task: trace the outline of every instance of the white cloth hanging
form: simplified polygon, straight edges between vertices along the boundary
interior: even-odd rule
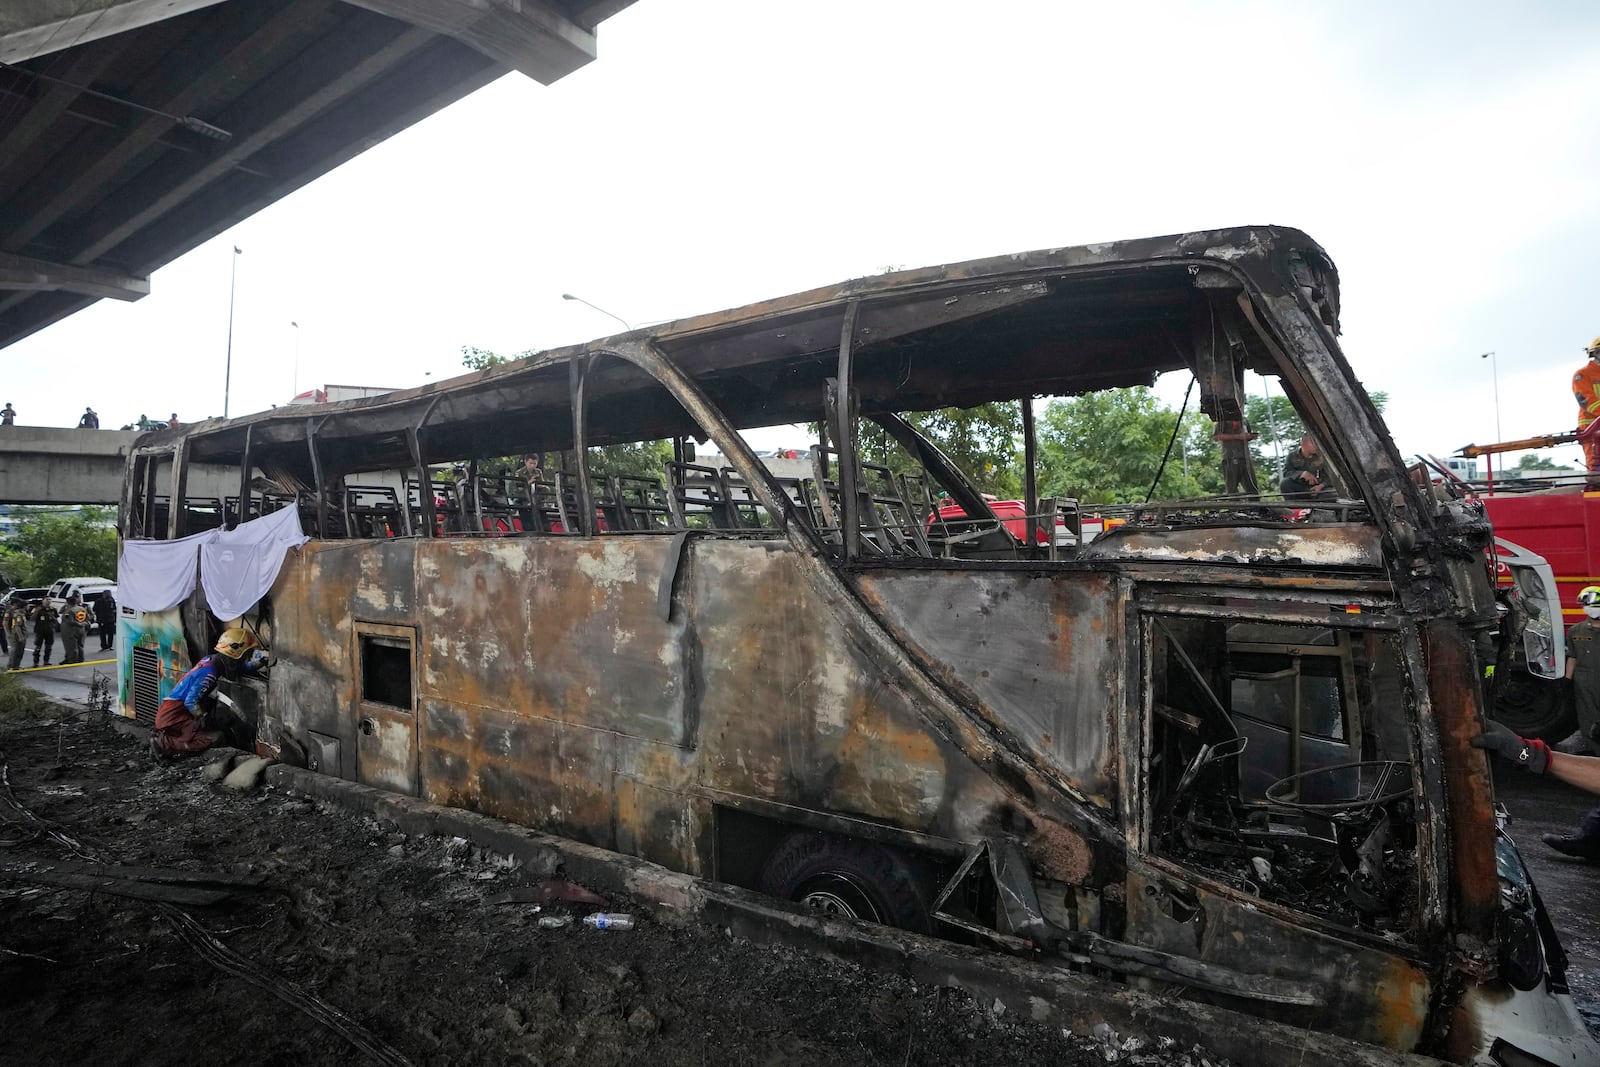
[[[270,589],[280,570],[286,553],[311,539],[301,529],[297,508],[288,507],[242,524],[230,531],[217,531],[213,540],[200,546],[200,581],[209,610],[225,622],[243,615]]]
[[[220,531],[213,530],[174,540],[142,541],[124,541],[119,558],[117,598],[119,605],[143,612],[163,612],[179,604],[191,594],[196,582],[196,559],[200,548],[216,540]]]

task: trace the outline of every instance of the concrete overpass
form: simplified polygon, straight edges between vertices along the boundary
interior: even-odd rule
[[[135,301],[150,292],[149,275],[156,269],[377,143],[512,70],[547,85],[597,57],[596,27],[631,0],[0,0],[0,348],[103,298]]]
[[[119,503],[129,450],[142,434],[138,431],[95,430],[15,426],[0,428],[0,504],[97,504],[115,506]],[[187,490],[193,496],[220,497],[239,494],[238,471],[192,467]]]

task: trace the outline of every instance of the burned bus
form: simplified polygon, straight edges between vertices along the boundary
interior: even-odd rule
[[[1299,231],[1268,226],[1063,248],[883,275],[622,334],[378,397],[155,431],[132,451],[120,517],[124,549],[244,530],[286,511],[310,540],[285,552],[259,600],[222,607],[204,590],[123,618],[122,712],[141,720],[225,624],[255,627],[276,658],[268,679],[239,682],[234,699],[258,720],[257,750],[348,779],[497,817],[839,914],[979,942],[1371,1043],[1467,1063],[1600,1063],[1566,990],[1562,949],[1497,814],[1486,756],[1468,744],[1483,724],[1480,649],[1496,621],[1484,516],[1473,502],[1438,500],[1403,462],[1340,350],[1338,275],[1324,250]],[[1189,378],[1220,444],[1227,494],[1102,507],[1045,496],[1033,402],[1149,383],[1171,371]],[[1246,372],[1277,384],[1321,445],[1329,489],[1311,504],[1261,490],[1247,450]],[[984,404],[1020,405],[1021,501],[1003,501],[919,427],[920,414]],[[796,423],[815,429],[808,470],[777,474],[756,456],[740,431]],[[492,456],[542,455],[538,471],[490,477]],[[619,444],[656,462],[624,473],[600,463]]]

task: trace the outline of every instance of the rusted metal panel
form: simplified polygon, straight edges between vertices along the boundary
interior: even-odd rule
[[[701,785],[706,788],[867,817],[912,830],[968,839],[1015,801],[918,712],[908,685],[866,655],[861,637],[829,610],[786,545],[728,541],[697,545],[694,575],[696,630],[703,671]],[[743,589],[743,596],[729,599],[722,590]],[[760,625],[750,612],[758,604]]]
[[[354,571],[349,614],[364,621],[401,625],[415,625],[417,621],[414,546],[410,541],[372,541],[369,548],[350,554]],[[322,566],[333,566],[331,557]]]
[[[481,793],[476,772],[476,715],[470,715],[466,707],[424,696],[419,700],[420,774],[420,795],[431,802],[457,807],[477,808],[481,806]],[[502,817],[533,825],[540,825],[531,815],[537,809],[524,805],[523,818],[509,809]],[[535,796],[536,782],[549,780],[550,775],[536,776],[530,773],[524,794],[531,802]],[[524,762],[524,770],[531,772],[536,765],[530,756]]]
[[[364,703],[358,710],[356,737],[357,780],[364,784],[410,795],[417,793],[417,726],[412,712]]]
[[[1085,548],[1084,557],[1094,559],[1119,558],[1231,564],[1276,564],[1379,569],[1384,565],[1382,547],[1377,530],[1367,525],[1341,524],[1290,528],[1244,527],[1239,526],[1167,529],[1122,529],[1103,536]]]
[[[681,792],[659,788],[646,781],[619,774],[612,779],[615,802],[614,847],[619,851],[659,863],[676,870],[698,873],[706,868],[703,860],[710,855],[700,851],[704,843],[699,838],[699,823],[692,798]]]
[[[1240,973],[1293,980],[1317,989],[1319,1004],[1299,1008],[1281,1007],[1271,1012],[1282,1020],[1403,1051],[1417,1048],[1423,1036],[1433,986],[1424,967],[1387,950],[1359,945],[1314,929],[1276,909],[1258,909],[1164,877],[1158,873],[1137,869],[1129,871],[1127,898],[1129,941],[1178,954]]]
[[[1437,727],[1449,810],[1449,843],[1454,912],[1463,934],[1486,946],[1494,942],[1493,924],[1499,910],[1500,890],[1494,851],[1495,829],[1493,786],[1486,756],[1469,742],[1482,731],[1482,693],[1471,643],[1455,624],[1440,620],[1427,625],[1422,629],[1433,720]]]
[[[267,701],[269,713],[262,740],[276,749],[280,734],[303,739],[310,731],[340,739],[344,767],[327,769],[344,777],[355,777],[354,669],[349,660],[351,627],[348,586],[340,580],[340,558],[353,563],[359,556],[351,547],[312,542],[286,557],[272,591],[274,652],[278,661],[272,672]],[[334,565],[325,569],[322,562],[332,557]]]
[[[614,778],[616,734],[604,729],[595,729],[570,723],[560,723],[556,729],[559,795],[559,810],[552,815],[564,828],[564,834],[585,842],[608,848],[615,848],[615,787]]]
[[[983,716],[1041,758],[1094,804],[1109,811],[1116,807],[1119,756],[1112,721],[1125,713],[1121,683],[1124,654],[1112,615],[1117,602],[1109,574],[1086,572],[1054,577],[1013,574],[888,572],[862,575],[858,584],[864,598],[895,634],[944,683],[974,703]]]
[[[669,556],[669,538],[444,540],[416,545],[423,634],[423,691],[465,705],[516,709],[527,714],[559,720],[576,715],[588,726],[680,745],[688,743],[683,680],[685,625],[681,618],[664,621],[656,609],[660,575],[677,562]]]

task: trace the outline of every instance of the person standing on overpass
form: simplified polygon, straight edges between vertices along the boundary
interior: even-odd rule
[[[15,424],[16,412],[9,400],[0,411],[0,425],[7,426],[11,426]]]

